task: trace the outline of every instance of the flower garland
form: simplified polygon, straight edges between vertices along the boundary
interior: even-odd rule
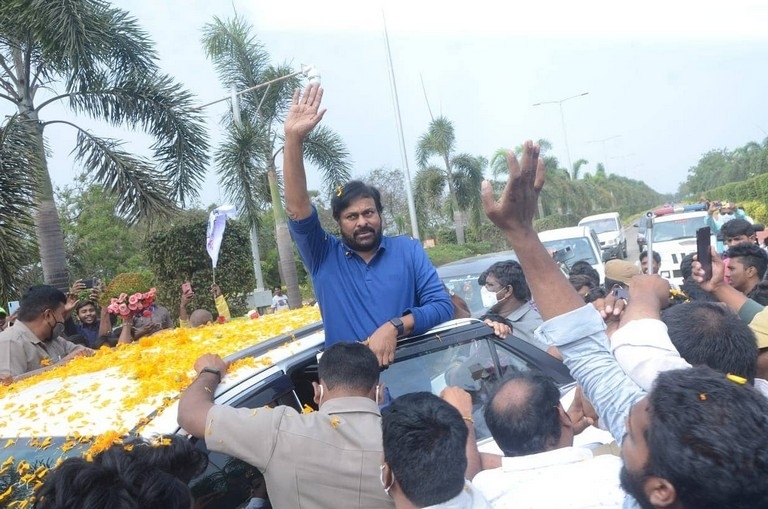
[[[111,298],[110,304],[106,307],[109,313],[119,316],[124,322],[136,315],[141,315],[147,317],[151,316],[152,312],[151,307],[156,299],[156,288],[153,287],[146,293],[137,292],[130,296],[126,293],[122,293],[116,298]]]
[[[204,353],[216,352],[223,357],[321,320],[317,307],[306,307],[296,310],[262,316],[258,320],[234,319],[222,324],[212,324],[198,328],[181,328],[165,330],[134,343],[111,349],[104,347],[90,357],[77,358],[62,366],[0,388],[0,430],[18,418],[37,423],[25,431],[24,437],[2,437],[8,441],[0,446],[0,451],[16,444],[20,440],[27,440],[27,446],[42,449],[51,447],[51,437],[46,437],[47,421],[55,417],[67,419],[71,429],[93,425],[86,413],[77,408],[115,409],[110,425],[115,426],[92,437],[73,431],[58,448],[61,452],[58,462],[72,449],[87,447],[84,456],[88,458],[116,443],[121,443],[122,437],[133,428],[141,431],[151,420],[143,416],[136,422],[126,422],[144,408],[150,408],[142,415],[161,414],[193,380],[195,375],[192,365]],[[93,385],[75,389],[69,382],[69,377],[116,369],[118,379],[130,382],[128,390],[121,392],[118,387]],[[15,478],[0,495],[0,505],[17,508],[31,507],[33,497],[29,492],[30,482],[24,483]],[[57,380],[56,390],[34,401],[23,401],[13,396],[46,380]],[[12,456],[0,459],[0,482],[3,479],[4,470],[29,476],[29,465],[21,459],[17,462]],[[233,363],[231,370],[246,366],[272,365],[270,359],[247,358]],[[34,479],[30,477],[32,488],[41,481],[47,471],[38,467]]]

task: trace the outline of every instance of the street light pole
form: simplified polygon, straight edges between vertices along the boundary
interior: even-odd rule
[[[607,153],[606,146],[606,142],[615,139],[621,138],[623,136],[619,135],[616,135],[597,140],[592,140],[585,142],[589,144],[596,143],[601,143],[603,149],[604,155],[604,161],[607,163],[608,158]]]
[[[533,106],[537,106],[549,104],[558,104],[560,112],[561,124],[568,163],[568,170],[569,174],[573,171],[573,167],[567,138],[567,133],[564,118],[563,108],[562,104],[567,101],[573,99],[585,96],[589,94],[589,92],[585,92],[580,94],[572,96],[559,100],[534,103]]]
[[[312,66],[302,65],[301,71],[294,72],[256,85],[240,91],[238,91],[233,87],[230,91],[230,95],[224,97],[210,102],[197,107],[196,110],[202,110],[210,106],[229,100],[233,116],[233,120],[238,127],[242,126],[240,103],[240,98],[243,94],[263,88],[269,89],[271,85],[288,79],[302,75],[309,79],[310,83],[319,83],[320,79],[320,75],[318,69]],[[257,284],[257,293],[264,290],[263,275],[261,268],[260,255],[258,241],[258,235],[255,228],[251,228],[250,232],[254,273]],[[261,102],[258,107],[260,110]]]

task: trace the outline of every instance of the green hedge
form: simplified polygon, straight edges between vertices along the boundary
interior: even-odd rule
[[[743,206],[748,215],[752,217],[758,223],[768,224],[768,174],[763,174],[743,181],[731,183],[715,188],[705,193],[708,199],[722,201],[730,201]]]

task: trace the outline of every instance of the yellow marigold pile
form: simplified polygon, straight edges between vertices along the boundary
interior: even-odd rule
[[[319,310],[315,307],[308,307],[265,316],[255,320],[243,318],[197,328],[180,328],[165,330],[129,345],[119,345],[116,349],[103,348],[90,357],[78,358],[62,366],[7,386],[0,386],[0,399],[3,403],[0,419],[0,430],[14,419],[21,417],[40,423],[39,429],[30,431],[29,436],[37,435],[31,446],[48,447],[50,440],[45,440],[45,414],[66,413],[66,418],[76,430],[77,422],[86,422],[87,417],[81,409],[84,401],[95,409],[115,404],[110,398],[120,397],[119,407],[128,414],[133,409],[149,407],[160,411],[172,403],[181,391],[189,385],[195,376],[193,366],[196,359],[205,353],[214,353],[224,357],[277,336],[283,335],[320,320]],[[61,448],[65,452],[77,443],[90,442],[89,454],[94,454],[119,441],[122,435],[136,427],[140,429],[150,421],[145,417],[136,422],[123,422],[119,428],[94,437],[85,437],[74,433]],[[82,391],[74,391],[67,385],[67,379],[76,375],[99,372],[103,370],[119,371],[117,379],[130,382],[129,391],[119,391],[117,387],[92,386]],[[25,401],[13,397],[15,393],[31,388],[43,380],[58,380],[57,389],[33,401]],[[256,359],[244,359],[235,363],[231,370],[244,365],[257,366]],[[5,447],[13,444],[9,439]]]

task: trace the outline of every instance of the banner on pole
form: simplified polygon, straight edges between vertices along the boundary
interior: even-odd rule
[[[221,244],[226,226],[226,221],[228,217],[236,215],[236,208],[232,205],[224,205],[211,211],[209,218],[207,229],[206,249],[212,261],[212,265],[214,269],[216,268]]]

